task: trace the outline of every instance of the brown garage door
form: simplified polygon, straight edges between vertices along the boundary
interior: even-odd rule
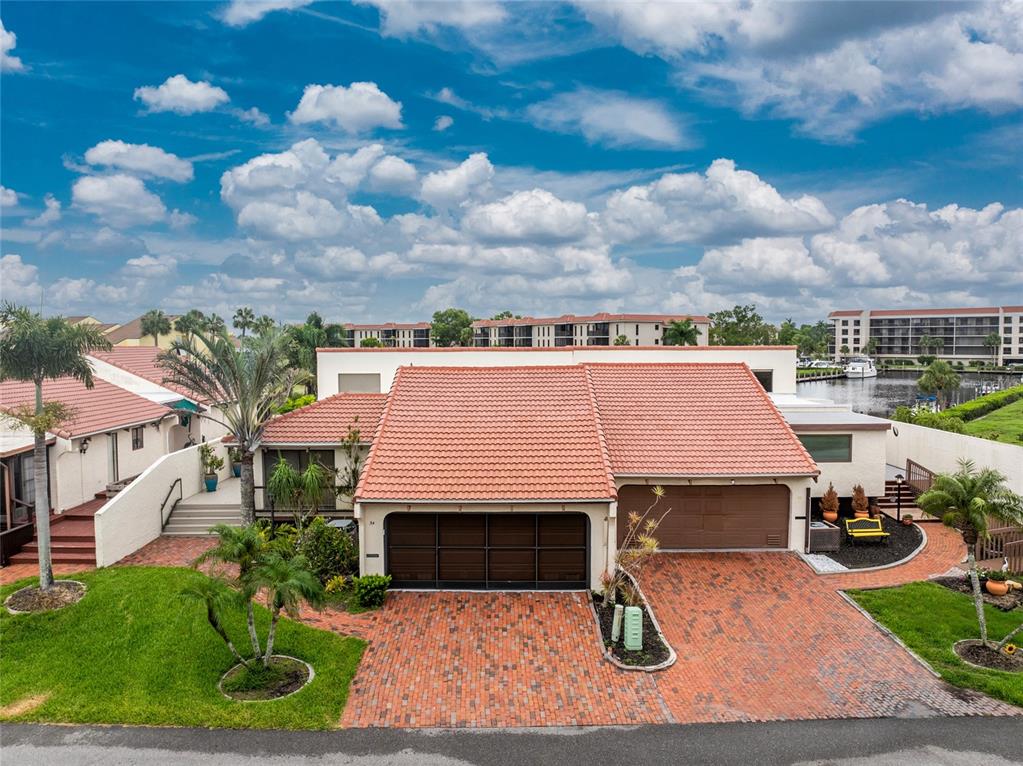
[[[588,536],[588,518],[580,513],[532,514],[528,513],[494,514],[391,513],[385,519],[386,551],[386,569],[395,587],[419,587],[558,589],[587,588]]]
[[[786,547],[788,538],[789,489],[780,485],[755,485],[751,486],[665,486],[665,496],[652,514],[658,515],[671,508],[655,533],[661,548],[701,549]],[[619,490],[618,527],[618,544],[622,544],[626,531],[628,512],[634,511],[642,515],[653,500],[650,486],[625,486]]]

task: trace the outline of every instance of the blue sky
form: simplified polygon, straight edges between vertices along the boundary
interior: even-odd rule
[[[194,307],[229,314],[240,304],[292,321],[315,309],[333,320],[416,320],[451,304],[485,317],[504,308],[533,315],[604,310],[706,312],[754,301],[768,317],[812,321],[839,307],[1020,303],[1023,290],[1023,3],[715,3],[711,4],[428,2],[365,0],[356,4],[274,0],[248,3],[5,3],[2,10],[0,292],[7,299],[117,322],[157,306],[174,313]]]

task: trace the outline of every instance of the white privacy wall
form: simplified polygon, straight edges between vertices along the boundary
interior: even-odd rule
[[[101,508],[94,517],[97,566],[109,566],[160,536],[163,527],[161,504],[175,479],[181,478],[181,497],[186,498],[201,492],[202,476],[197,445],[164,456],[155,462],[136,479]],[[219,474],[221,479],[227,478],[230,472],[227,450],[219,440],[211,443],[216,454],[225,459],[225,466]],[[176,488],[169,503],[179,495]]]
[[[943,431],[906,423],[894,422],[892,431],[887,432],[885,447],[887,463],[905,468],[907,458],[935,472],[951,472],[958,469],[958,459],[963,458],[972,460],[978,467],[998,470],[1006,476],[1008,485],[1013,491],[1023,495],[1023,447],[970,436]]]

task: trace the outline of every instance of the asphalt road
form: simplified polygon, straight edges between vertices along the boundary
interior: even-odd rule
[[[666,763],[759,766],[803,764],[825,764],[839,766],[1003,766],[1023,764],[1023,718],[927,718],[704,725],[525,730],[403,730],[387,729],[308,732],[15,725],[0,725],[0,762],[3,766],[128,765],[224,766],[353,764],[359,766],[447,766],[505,764],[585,764],[589,766]]]

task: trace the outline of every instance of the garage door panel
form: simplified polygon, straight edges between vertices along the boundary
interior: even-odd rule
[[[438,569],[439,579],[445,581],[481,582],[486,579],[485,551],[481,549],[442,549],[438,550]]]
[[[540,581],[549,582],[580,581],[585,580],[586,558],[584,550],[539,550],[538,555],[538,576]]]
[[[438,538],[441,546],[484,546],[486,539],[486,520],[483,514],[443,514],[438,516]]]
[[[392,549],[389,559],[390,574],[395,581],[417,582],[432,581],[436,576],[436,552],[434,548],[424,549],[399,549]]]
[[[519,583],[533,581],[536,577],[536,550],[490,549],[489,554],[489,574],[491,582]]]
[[[658,515],[671,508],[659,526],[656,536],[662,548],[683,548],[700,549],[785,547],[788,537],[789,489],[782,485],[700,486],[674,485],[665,487],[665,497],[650,515]],[[618,543],[622,544],[626,531],[626,521],[630,510],[643,515],[652,500],[651,488],[646,486],[625,486],[619,492]]]

